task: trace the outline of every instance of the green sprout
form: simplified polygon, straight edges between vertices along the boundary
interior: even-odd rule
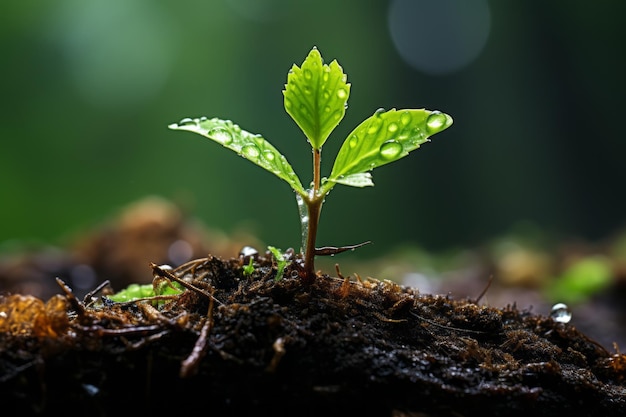
[[[243,272],[244,276],[251,276],[254,271],[253,259],[251,256],[247,265],[243,266]]]
[[[331,133],[344,117],[351,86],[337,61],[325,64],[318,49],[314,46],[300,67],[294,64],[287,75],[287,82],[283,91],[285,109],[305,135],[313,150],[313,177],[309,188],[305,188],[284,155],[262,136],[245,131],[231,121],[217,118],[184,118],[180,122],[169,125],[170,129],[191,131],[211,139],[272,173],[287,182],[295,192],[301,221],[302,239],[301,253],[304,259],[304,279],[311,283],[316,277],[314,264],[315,256],[323,253],[315,248],[316,238],[322,205],[327,195],[336,184],[358,187],[374,186],[370,170],[398,160],[428,141],[429,137],[449,127],[453,119],[445,113],[423,109],[379,110],[361,123],[348,135],[338,153],[329,176],[323,178],[320,171],[322,147]],[[338,248],[338,252],[345,248]]]
[[[275,277],[275,281],[278,281],[282,279],[284,271],[289,262],[285,258],[281,250],[272,246],[268,246],[268,250],[272,253],[277,262],[277,271]]]

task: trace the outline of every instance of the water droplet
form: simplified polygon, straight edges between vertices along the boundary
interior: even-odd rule
[[[428,130],[435,133],[440,131],[447,123],[448,119],[446,115],[440,112],[436,111],[428,116],[426,123]]]
[[[290,99],[289,98],[285,98],[284,103],[284,104],[287,109],[290,109],[292,107],[292,103]]]
[[[242,147],[241,152],[244,157],[251,159],[255,159],[259,157],[260,153],[260,151],[258,147],[254,144],[246,144],[246,145]]]
[[[391,133],[395,133],[397,131],[398,127],[399,126],[395,123],[390,123],[387,129]]]
[[[93,397],[99,394],[100,392],[100,388],[94,385],[90,384],[81,384],[82,387],[89,396]]]
[[[309,94],[309,96],[312,92],[311,88],[309,86],[305,86],[304,89],[305,94]]]
[[[371,122],[368,128],[367,133],[369,134],[373,134],[377,133],[380,129],[382,125],[382,120],[381,122],[380,118],[374,118]]]
[[[552,307],[550,315],[552,319],[558,322],[563,323],[569,323],[572,317],[571,311],[567,305],[563,303],[557,303]]]
[[[337,96],[338,98],[343,100],[344,99],[347,97],[347,91],[345,89],[341,88],[337,90]]]
[[[338,110],[334,112],[332,116],[334,120],[340,120],[342,117],[342,112]]]
[[[324,90],[323,93],[323,98],[327,100],[329,99],[330,95],[329,91],[328,90]]]
[[[402,114],[400,118],[400,122],[405,126],[409,124],[411,122],[412,118],[411,114],[408,112],[406,112]]]
[[[197,123],[194,119],[190,118],[183,118],[183,119],[179,121],[178,125],[181,126],[185,126],[196,125]]]
[[[269,161],[273,161],[275,157],[273,151],[269,150],[265,150],[263,153],[264,158]]]
[[[381,156],[385,159],[393,159],[398,157],[401,153],[403,149],[402,145],[398,142],[394,140],[385,141],[381,146],[379,150]]]
[[[358,144],[359,139],[358,138],[356,135],[351,135],[351,136],[348,143],[349,143],[350,148],[355,148]]]
[[[325,106],[324,109],[325,112],[328,113],[331,111],[331,107],[329,106]]]
[[[256,258],[258,254],[258,250],[255,248],[251,246],[244,246],[239,252],[239,257],[241,257],[245,259],[243,260],[250,260],[245,258],[253,257]]]
[[[217,126],[219,127],[214,127],[209,130],[207,134],[210,138],[224,145],[229,144],[233,140],[232,136],[230,132],[224,128]]]
[[[322,76],[323,81],[326,82],[327,82],[329,78],[330,68],[326,66],[325,68],[324,66],[324,72]]]
[[[307,105],[302,104],[299,106],[299,110],[303,116],[308,116],[309,114],[309,112],[306,106]]]
[[[312,78],[312,74],[310,70],[306,69],[303,71],[305,79],[310,80]]]

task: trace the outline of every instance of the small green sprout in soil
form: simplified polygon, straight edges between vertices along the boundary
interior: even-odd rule
[[[289,72],[284,91],[284,108],[304,133],[313,151],[313,177],[309,188],[305,188],[286,158],[268,141],[260,135],[250,133],[231,121],[217,118],[184,118],[180,122],[169,125],[170,129],[191,131],[211,139],[272,173],[288,183],[295,192],[300,216],[302,232],[302,243],[301,252],[304,258],[303,279],[311,283],[316,277],[314,264],[315,256],[333,252],[327,249],[323,251],[315,248],[316,238],[322,205],[326,197],[336,184],[358,187],[374,186],[370,171],[375,168],[399,160],[428,141],[429,137],[444,130],[452,124],[452,118],[445,113],[423,109],[379,110],[359,124],[345,139],[336,157],[330,175],[324,178],[321,173],[321,150],[330,134],[344,117],[351,86],[337,60],[325,65],[318,48],[313,47],[300,67],[293,65]],[[346,247],[338,247],[336,253],[343,251]]]

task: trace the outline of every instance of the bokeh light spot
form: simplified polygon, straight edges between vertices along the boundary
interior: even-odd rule
[[[453,73],[467,66],[479,55],[486,43],[490,30],[490,11],[486,0],[395,0],[390,3],[388,21],[390,34],[395,47],[404,61],[414,68],[427,74],[438,75]]]

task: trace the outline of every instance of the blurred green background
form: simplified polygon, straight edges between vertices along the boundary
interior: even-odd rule
[[[346,245],[371,240],[375,243],[356,252],[365,256],[405,242],[432,249],[475,245],[525,224],[559,235],[601,240],[625,226],[624,179],[626,87],[626,1],[454,1],[216,0],[212,1],[84,0],[26,1],[8,0],[0,5],[1,78],[0,147],[0,242],[31,241],[53,242],[102,220],[116,210],[144,196],[155,194],[176,200],[211,227],[230,232],[246,227],[264,241],[278,247],[298,247],[300,227],[294,194],[285,183],[216,144],[190,133],[170,131],[166,125],[188,116],[230,118],[246,130],[261,134],[285,154],[305,183],[311,178],[311,150],[297,127],[283,109],[282,90],[290,66],[300,64],[314,44],[328,62],[337,58],[353,87],[346,116],[324,147],[323,166],[326,174],[346,134],[378,108],[433,108],[453,115],[454,125],[405,159],[373,171],[376,187],[363,189],[337,186],[325,202],[317,245]]]

